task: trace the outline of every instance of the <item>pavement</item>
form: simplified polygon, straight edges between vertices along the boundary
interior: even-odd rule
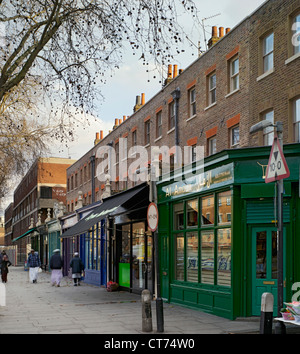
[[[83,283],[75,288],[71,279],[64,277],[60,287],[52,287],[50,281],[50,273],[46,272],[40,273],[37,284],[30,284],[28,274],[22,267],[9,267],[8,281],[5,285],[6,304],[0,307],[0,334],[137,334],[146,334],[142,330],[142,308],[141,295],[131,293],[123,291],[115,292],[109,292],[104,288]],[[164,303],[164,335],[187,334],[251,334],[259,332],[260,318],[245,318],[232,321],[196,310],[186,308],[172,304]],[[148,334],[157,334],[155,300],[151,304],[153,331]],[[0,283],[0,290],[5,286]]]

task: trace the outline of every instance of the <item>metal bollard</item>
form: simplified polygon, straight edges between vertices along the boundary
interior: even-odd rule
[[[270,293],[263,293],[261,300],[261,308],[260,329],[260,334],[272,334],[273,311],[274,307],[274,298],[272,294]]]
[[[146,289],[142,291],[142,332],[152,332],[153,328],[152,323],[152,319],[151,300],[151,295],[149,290]]]

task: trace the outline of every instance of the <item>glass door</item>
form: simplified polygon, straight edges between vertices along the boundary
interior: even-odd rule
[[[277,312],[277,237],[277,230],[274,228],[254,228],[252,231],[252,314],[258,317],[261,313],[261,297],[263,293],[268,292],[273,294],[274,298],[274,316]],[[285,245],[283,252],[285,255]],[[285,237],[285,231],[284,233],[284,239]]]
[[[146,252],[146,248],[145,237],[146,239],[145,230],[145,224],[142,222],[132,224],[132,258],[131,256],[132,262],[132,288],[137,290],[141,290],[145,289],[145,278],[146,280],[145,274],[147,273]]]

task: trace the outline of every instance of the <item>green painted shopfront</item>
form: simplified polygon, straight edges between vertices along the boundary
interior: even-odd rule
[[[270,147],[258,147],[233,150],[226,150],[204,159],[204,167],[193,164],[183,171],[177,170],[169,177],[164,176],[157,184],[157,189],[159,212],[159,242],[161,289],[163,299],[168,302],[194,308],[233,320],[238,317],[259,316],[261,309],[261,297],[264,292],[271,292],[274,296],[274,314],[277,308],[277,241],[276,210],[274,206],[275,183],[266,184],[264,178],[270,154]],[[300,144],[284,145],[284,152],[290,172],[290,177],[284,181],[284,301],[290,301],[296,289],[293,284],[300,281],[300,205],[299,190]]]

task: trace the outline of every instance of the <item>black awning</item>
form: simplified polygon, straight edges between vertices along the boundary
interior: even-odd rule
[[[75,236],[82,234],[86,232],[97,223],[109,215],[115,212],[130,200],[136,197],[138,202],[138,194],[148,188],[144,183],[142,186],[135,187],[127,191],[119,193],[110,197],[104,199],[102,204],[98,206],[76,224],[61,235],[62,238]]]

